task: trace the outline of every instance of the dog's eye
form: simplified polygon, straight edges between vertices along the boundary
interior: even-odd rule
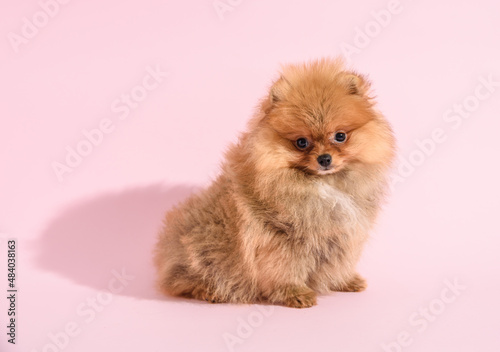
[[[309,141],[305,138],[300,138],[296,140],[295,145],[296,143],[297,148],[302,149],[304,149],[308,147],[309,145]]]
[[[336,131],[334,138],[334,142],[339,143],[343,143],[345,142],[347,138],[347,134],[346,133],[342,131],[338,131],[337,133]]]

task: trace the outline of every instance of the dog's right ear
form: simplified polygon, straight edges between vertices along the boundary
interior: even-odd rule
[[[370,87],[370,83],[365,77],[354,72],[342,72],[339,76],[340,81],[344,86],[348,94],[363,96],[366,96],[369,91]]]
[[[274,104],[280,101],[286,100],[285,99],[287,94],[291,87],[290,83],[286,79],[283,75],[276,81],[275,81],[270,90],[269,99],[271,104]]]

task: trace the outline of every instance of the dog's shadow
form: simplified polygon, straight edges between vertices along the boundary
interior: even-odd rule
[[[144,299],[173,299],[159,294],[155,288],[155,271],[152,261],[152,251],[166,211],[180,201],[186,198],[198,188],[182,185],[166,187],[159,184],[151,186],[98,196],[73,205],[62,211],[48,226],[42,234],[35,242],[36,262],[39,267],[67,278],[79,284],[101,290],[108,290],[111,282],[116,273],[125,274],[125,286],[119,294]]]

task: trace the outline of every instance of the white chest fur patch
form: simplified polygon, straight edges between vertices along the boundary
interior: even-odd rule
[[[339,213],[347,222],[353,225],[358,224],[363,220],[360,216],[362,215],[359,207],[351,196],[337,189],[333,186],[324,182],[317,182],[318,192],[319,196],[325,201],[327,202],[328,206],[331,206],[334,211]]]

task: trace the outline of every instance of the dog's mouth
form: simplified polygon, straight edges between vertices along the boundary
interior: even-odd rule
[[[318,168],[314,169],[310,167],[304,165],[298,166],[300,165],[294,165],[292,168],[299,170],[307,174],[312,175],[328,175],[333,174],[341,170],[342,169],[342,165],[331,165],[324,167],[326,166],[318,166]]]
[[[325,175],[334,173],[338,170],[337,169],[334,165],[329,165],[331,166],[323,167],[325,166],[320,166],[318,170],[317,169],[317,174],[321,175]]]
[[[317,175],[328,175],[337,173],[341,171],[346,169],[344,168],[348,165],[344,162],[340,161],[338,163],[329,165],[327,166],[320,166],[315,170]]]

